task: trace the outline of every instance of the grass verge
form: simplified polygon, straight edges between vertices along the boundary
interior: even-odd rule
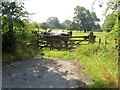
[[[108,88],[106,87],[111,88],[109,87],[114,88],[116,88],[118,85],[118,67],[117,50],[112,47],[106,48],[105,50],[104,46],[94,45],[96,44],[92,44],[90,45],[82,46],[82,45],[77,48],[76,59],[77,60],[86,68],[83,71],[83,72],[88,73],[92,75],[94,80],[91,83],[90,87],[93,88]]]
[[[43,52],[42,54],[42,50],[41,50],[36,46],[29,46],[29,47],[25,45],[20,45],[22,46],[18,47],[14,53],[4,54],[3,53],[2,60],[3,66],[5,64],[9,64],[13,62],[24,60],[35,56],[42,56]]]
[[[75,56],[74,52],[67,51],[63,50],[57,51],[59,50],[54,50],[44,49],[43,52],[45,57],[50,57],[57,58],[61,58],[74,59],[75,57]]]

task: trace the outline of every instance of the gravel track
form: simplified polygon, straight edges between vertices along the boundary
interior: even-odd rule
[[[84,68],[78,64],[79,63],[74,60],[62,59],[50,58],[46,58],[37,57],[30,59],[13,63],[10,65],[6,65],[1,68],[3,68],[2,73],[2,87],[5,88],[83,88],[87,87],[91,80],[91,76],[89,76],[81,72],[81,70]]]

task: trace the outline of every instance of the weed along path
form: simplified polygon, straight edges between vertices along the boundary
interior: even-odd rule
[[[62,59],[48,58],[44,58],[37,57],[30,59],[13,63],[11,65],[7,65],[3,66],[3,79],[2,84],[3,88],[82,88],[87,87],[91,80],[92,80],[91,77],[81,72],[81,71],[83,67],[79,65],[78,64],[77,62],[73,60]]]

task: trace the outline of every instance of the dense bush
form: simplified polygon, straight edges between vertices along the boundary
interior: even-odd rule
[[[8,32],[2,35],[2,52],[5,53],[3,52],[7,53],[14,52],[17,46],[17,44],[16,46],[17,42],[15,32],[9,31]]]
[[[15,1],[17,2],[2,2],[2,16],[0,16],[2,24],[2,50],[3,54],[2,54],[3,56],[2,57],[3,63],[9,63],[15,61],[21,60],[27,58],[28,58],[36,54],[39,49],[38,48],[36,41],[37,41],[35,35],[31,32],[32,30],[31,29],[35,30],[35,24],[33,24],[29,22],[27,17],[25,16],[29,13],[26,11],[25,10],[23,4],[25,3],[19,2]]]
[[[40,50],[37,45],[37,41],[35,35],[30,32],[26,32],[26,33],[23,34],[25,35],[22,35],[18,33],[16,33],[17,40],[16,41],[18,42],[16,47],[14,51],[15,52],[7,52],[9,53],[4,52],[2,57],[3,59],[3,64],[7,64],[13,62],[26,59],[37,55],[39,54],[40,55],[39,53],[41,53]],[[12,49],[11,46],[10,48]]]

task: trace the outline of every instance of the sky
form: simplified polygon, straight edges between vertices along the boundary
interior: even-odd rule
[[[30,13],[36,13],[32,15],[30,15],[30,19],[33,21],[40,23],[43,22],[47,22],[45,21],[49,18],[48,17],[54,16],[58,18],[58,20],[62,23],[64,20],[69,19],[67,20],[72,20],[72,19],[74,16],[74,9],[77,5],[87,8],[85,9],[89,9],[91,12],[91,6],[94,1],[95,0],[29,0],[25,1],[25,6],[26,10]],[[105,5],[103,5],[103,7],[99,7],[99,6],[98,2],[95,2],[94,7],[94,12],[96,12],[97,17],[101,19],[100,25],[101,24],[103,23],[103,19],[104,17],[102,16],[103,12],[105,9]],[[105,4],[105,2],[103,3]]]

